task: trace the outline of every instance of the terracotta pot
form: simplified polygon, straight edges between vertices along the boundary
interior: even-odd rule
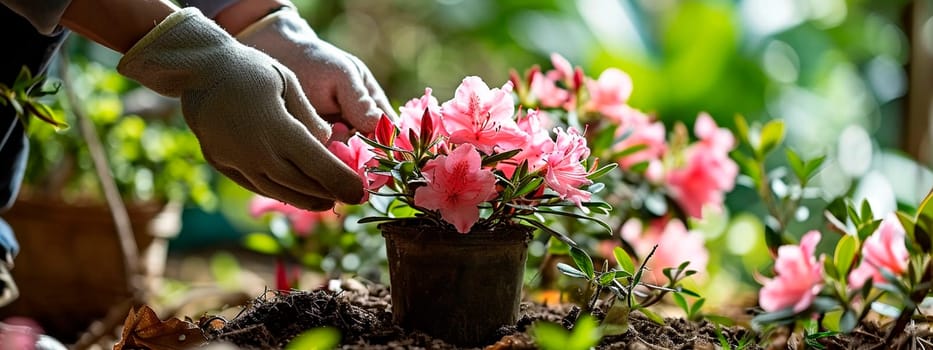
[[[0,317],[23,316],[37,321],[47,333],[65,342],[74,341],[94,321],[105,317],[112,307],[128,301],[134,291],[133,284],[143,282],[143,290],[151,290],[163,274],[167,248],[167,239],[179,233],[180,209],[177,205],[168,206],[158,203],[130,203],[127,207],[137,244],[142,269],[139,281],[128,281],[114,222],[108,208],[103,204],[75,205],[20,196],[10,210],[2,215],[14,230],[22,249],[14,262],[13,277],[21,294],[13,303],[0,309]]]
[[[475,230],[467,234],[461,234],[453,230],[447,230],[418,221],[384,223],[379,226],[386,240],[391,286],[392,308],[394,321],[405,329],[417,329],[457,345],[480,345],[495,342],[498,328],[507,325],[514,325],[518,316],[528,244],[533,229],[525,226],[513,225],[494,230]]]

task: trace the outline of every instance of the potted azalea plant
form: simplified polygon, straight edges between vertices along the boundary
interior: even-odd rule
[[[401,326],[420,330],[454,343],[468,345],[480,344],[494,339],[498,328],[516,322],[520,300],[527,245],[535,229],[540,229],[571,245],[575,245],[566,235],[550,228],[542,219],[542,215],[558,215],[595,222],[609,229],[597,216],[611,210],[608,204],[591,200],[600,186],[592,180],[615,169],[615,163],[600,167],[592,158],[584,135],[576,128],[546,128],[552,123],[534,110],[516,109],[510,81],[500,88],[491,88],[478,77],[467,77],[457,89],[454,98],[441,104],[428,88],[422,97],[411,100],[403,106],[398,121],[383,117],[372,136],[357,134],[344,143],[331,142],[331,151],[359,173],[372,198],[383,197],[392,199],[384,216],[363,218],[360,222],[380,222],[379,228],[386,239],[394,319]]]

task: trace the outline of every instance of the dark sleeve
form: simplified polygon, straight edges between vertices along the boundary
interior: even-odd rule
[[[206,17],[213,18],[221,11],[227,7],[241,0],[180,0],[181,5],[186,7],[191,6],[198,8]]]
[[[57,31],[60,20],[71,0],[0,0],[0,3],[26,19],[42,34],[49,35]]]

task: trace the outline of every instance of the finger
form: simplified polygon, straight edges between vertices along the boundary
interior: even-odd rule
[[[278,70],[282,77],[284,84],[284,90],[283,97],[285,104],[285,108],[289,114],[302,123],[315,138],[321,142],[325,142],[330,138],[331,130],[329,124],[320,117],[310,103],[305,95],[297,78],[291,71],[286,68],[275,65],[274,67]]]
[[[287,159],[280,159],[272,163],[265,171],[266,175],[274,182],[304,195],[313,197],[333,199],[335,196],[327,189],[320,184],[318,182],[314,176],[309,176],[291,160]]]
[[[293,190],[274,181],[267,174],[260,174],[253,176],[247,175],[251,183],[255,185],[261,192],[260,193],[269,197],[281,200],[297,208],[314,211],[323,211],[332,208],[335,204],[334,200],[329,199],[313,197],[307,195]]]
[[[341,111],[343,118],[357,129],[365,133],[373,131],[377,123],[383,112],[372,97],[364,81],[361,73],[357,74],[350,74],[336,85],[337,100],[340,105]],[[355,66],[359,73],[360,67],[356,62],[348,57],[349,62]]]
[[[306,192],[312,192],[311,188],[302,187],[301,183],[311,183],[315,181],[324,187],[327,193],[332,194],[327,197],[350,203],[359,203],[363,195],[362,183],[355,171],[347,166],[324,147],[324,143],[329,139],[331,132],[330,128],[316,113],[306,98],[296,77],[287,68],[277,67],[282,75],[286,85],[283,95],[286,110],[280,113],[290,114],[305,125],[308,129],[318,139],[311,137],[303,130],[287,128],[283,130],[282,140],[287,140],[288,144],[284,147],[280,144],[271,145],[275,148],[275,153],[290,161],[299,172],[305,175],[308,179],[289,179],[288,183],[298,189],[302,189]],[[250,178],[254,183],[256,179]]]
[[[370,95],[381,110],[387,115],[394,120],[398,118],[394,108],[391,105],[384,91],[371,72],[361,60],[354,56],[350,55],[351,60],[356,64],[361,73],[364,84],[369,92]]]
[[[232,167],[224,165],[216,164],[212,163],[215,169],[242,187],[254,193],[263,194],[259,189],[255,186],[238,170]]]
[[[360,203],[364,195],[363,183],[356,170],[349,167],[341,161],[321,144],[317,143],[301,148],[292,147],[283,152],[301,172],[314,179],[339,201],[346,203]]]

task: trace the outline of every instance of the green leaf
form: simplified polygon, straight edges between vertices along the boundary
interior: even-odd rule
[[[597,345],[601,339],[602,336],[601,331],[596,320],[592,316],[584,315],[578,319],[572,330],[567,343],[567,349],[574,350],[587,350]]]
[[[608,286],[613,283],[612,282],[612,281],[621,276],[617,276],[617,272],[621,272],[625,273],[622,271],[615,271],[613,272],[609,272],[600,274],[598,278],[598,281],[599,285],[604,286]],[[620,277],[624,277],[626,276],[622,276]]]
[[[694,303],[690,309],[689,315],[692,317],[699,314],[699,312],[704,304],[705,304],[706,299],[704,298],[700,298]]]
[[[615,247],[613,250],[613,254],[621,269],[626,272],[630,274],[634,274],[635,270],[635,266],[633,260],[629,255],[623,248],[619,247]]]
[[[899,317],[902,311],[901,309],[892,305],[884,303],[879,301],[876,301],[871,304],[871,309],[881,315],[895,319]],[[854,314],[853,317],[854,320]]]
[[[301,333],[286,345],[285,350],[327,350],[336,348],[340,343],[341,336],[339,331],[335,328],[329,327],[324,327],[320,328],[315,328]]]
[[[859,215],[863,222],[874,219],[874,216],[872,211],[871,206],[867,199],[862,201],[861,206],[860,215]]]
[[[553,237],[567,245],[572,247],[576,247],[577,245],[571,238],[557,231],[552,229],[543,223],[535,220],[524,217],[518,217],[518,219],[522,220],[536,227],[549,234]]]
[[[767,122],[762,128],[761,131],[759,144],[755,151],[762,157],[764,157],[776,148],[783,141],[784,137],[785,129],[783,120],[778,119]]]
[[[882,220],[880,219],[872,220],[867,218],[862,224],[858,226],[857,233],[860,240],[863,241],[869,236],[873,234],[877,229],[879,227]]]
[[[840,331],[844,333],[849,333],[853,331],[857,325],[857,318],[855,314],[850,310],[846,310],[840,319],[839,324]]]
[[[265,233],[250,233],[245,236],[243,243],[246,248],[264,254],[275,255],[281,252],[281,247],[278,241],[270,235]]]
[[[858,249],[859,242],[853,235],[845,235],[837,243],[833,257],[834,264],[838,272],[838,276],[843,277],[848,276],[848,273],[851,267]]]
[[[749,138],[749,127],[747,122],[743,115],[738,114],[734,117],[736,129],[736,133],[740,140],[744,142],[748,142]]]
[[[826,207],[825,211],[840,223],[842,224],[842,228],[845,228],[845,224],[847,216],[847,205],[843,197],[837,197],[831,201]]]
[[[733,318],[726,316],[710,314],[704,314],[704,318],[716,324],[729,327],[735,325],[735,321]]]
[[[680,288],[680,294],[685,294],[696,298],[700,298],[701,296],[700,294],[696,292],[686,288]]]
[[[684,312],[687,316],[688,318],[690,315],[690,308],[686,300],[682,295],[678,293],[675,293],[671,295],[675,302]]]
[[[521,186],[512,194],[513,198],[516,198],[524,196],[538,189],[544,181],[544,179],[540,177],[535,177],[521,184]]]
[[[931,191],[921,202],[917,210],[917,219],[924,217],[933,220],[933,191]]]
[[[783,325],[790,324],[794,322],[796,314],[791,307],[785,309],[773,312],[766,312],[754,317],[752,320],[752,324],[758,327],[765,325]]]
[[[512,158],[514,156],[522,151],[521,149],[514,149],[484,157],[482,161],[482,166],[485,167],[490,166],[500,161]]]
[[[805,175],[805,179],[809,179],[816,173],[819,168],[824,162],[826,158],[826,155],[823,155],[808,161],[807,160],[804,171]]]
[[[390,217],[386,216],[372,216],[368,217],[365,217],[361,218],[356,222],[359,224],[367,223],[380,222],[392,221],[399,220],[399,218]]]
[[[538,208],[534,210],[538,213],[547,214],[558,215],[576,218],[590,221],[596,223],[608,232],[612,232],[612,228],[604,222],[598,219],[593,217],[570,212],[557,211],[545,209]]]
[[[646,171],[650,164],[649,162],[645,161],[644,161],[632,165],[629,169],[631,172],[638,173],[642,173]]]
[[[753,158],[741,153],[734,153],[734,158],[740,167],[743,173],[751,179],[756,189],[761,187],[762,179],[762,175],[760,167],[758,161]]]
[[[604,150],[609,148],[613,146],[617,127],[611,124],[606,127],[601,129],[597,134],[592,143],[592,149],[597,150]]]
[[[644,197],[644,207],[651,213],[657,216],[661,216],[665,215],[668,211],[668,204],[664,196],[658,193],[651,193]]]
[[[620,151],[613,154],[611,159],[620,159],[633,154],[639,152],[648,148],[648,144],[637,144],[626,148]]]
[[[806,166],[804,162],[794,150],[788,147],[786,149],[786,153],[789,167],[790,167],[800,182],[803,183],[807,179]]]
[[[930,233],[933,228],[933,219],[924,216],[919,218],[917,225],[915,225],[911,231],[913,232],[913,242],[919,246],[923,252],[929,253],[929,252],[933,251],[933,240],[931,237]]]
[[[597,179],[607,174],[618,167],[618,163],[613,162],[605,165],[601,167],[587,176],[588,179],[593,180]]]
[[[914,229],[916,225],[914,218],[907,214],[900,211],[895,212],[895,213],[900,223],[905,230],[906,235],[911,241],[916,242],[914,235]]]
[[[629,309],[622,303],[617,301],[608,311],[602,322],[601,328],[604,335],[617,335],[626,333],[629,327]]]
[[[530,332],[534,339],[536,344],[540,349],[547,350],[562,350],[567,348],[568,344],[568,331],[555,323],[540,321],[535,323]]]
[[[846,205],[846,211],[848,215],[849,219],[853,224],[853,225],[857,227],[862,225],[862,219],[858,213],[853,205]],[[872,218],[866,218],[869,220]]]
[[[643,314],[650,320],[660,325],[665,325],[665,321],[664,321],[663,317],[662,317],[656,313],[646,308],[639,308],[639,311]]]
[[[571,277],[578,278],[588,279],[588,276],[583,272],[571,266],[564,263],[557,263],[557,269],[562,273],[566,275]]]
[[[839,273],[839,269],[835,265],[834,260],[830,259],[823,259],[823,269],[829,277],[835,280],[844,280],[845,275],[840,277]]]
[[[402,153],[411,154],[411,151],[406,150],[399,148],[391,146],[383,145],[376,141],[364,136],[358,133],[356,135],[365,143],[370,146],[384,151],[389,152],[393,151]]]
[[[594,276],[594,266],[592,260],[587,253],[580,249],[576,247],[571,247],[570,254],[571,257],[574,261],[578,269],[584,273],[588,279],[592,279]]]

